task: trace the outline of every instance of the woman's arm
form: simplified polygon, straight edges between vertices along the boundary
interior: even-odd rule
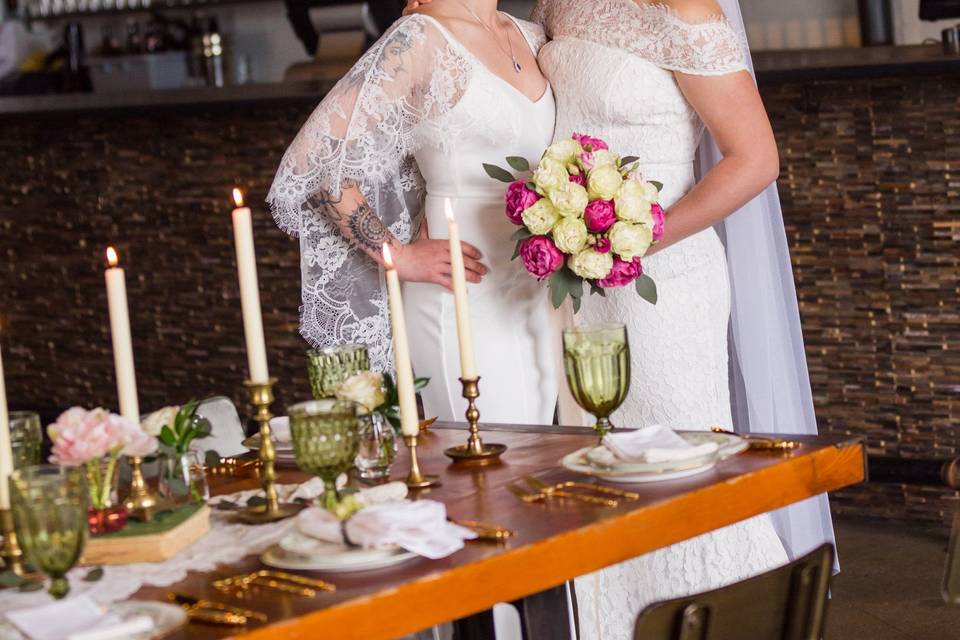
[[[749,73],[743,71],[717,77],[701,76],[676,73],[677,81],[686,98],[698,113],[720,148],[723,158],[693,189],[667,212],[667,221],[664,238],[650,249],[652,254],[719,222],[751,200],[776,179],[779,173],[779,156],[771,126],[755,84]]]
[[[383,265],[382,244],[389,243],[400,279],[405,281],[432,283],[451,288],[451,265],[448,240],[430,240],[423,229],[416,239],[409,244],[402,244],[382,222],[355,184],[349,183],[343,186],[340,196],[335,197],[326,192],[315,193],[308,199],[312,208],[336,224],[342,235],[379,264]],[[479,283],[488,269],[479,261],[482,257],[480,250],[462,241],[466,277],[469,282]]]

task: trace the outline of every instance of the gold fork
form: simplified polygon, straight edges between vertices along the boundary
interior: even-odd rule
[[[558,489],[572,488],[615,496],[630,501],[637,500],[641,497],[639,493],[594,484],[572,481],[566,481],[552,485]]]
[[[266,570],[262,570],[255,572],[214,581],[213,586],[218,590],[228,592],[234,589],[246,590],[253,586],[259,586],[306,597],[314,597],[318,591],[334,592],[336,588],[333,584],[288,573]]]
[[[611,507],[615,507],[619,505],[619,501],[611,499],[585,495],[573,492],[569,492],[558,489],[534,478],[530,476],[526,476],[523,478],[526,483],[546,497],[568,498],[581,501],[586,503]]]
[[[710,429],[712,432],[727,435],[736,436],[747,441],[751,449],[758,450],[776,450],[780,451],[796,449],[801,447],[802,443],[798,441],[745,434],[740,434],[715,426]]]

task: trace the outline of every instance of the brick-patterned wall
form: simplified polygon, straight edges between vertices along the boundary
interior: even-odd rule
[[[776,132],[782,159],[780,190],[795,269],[812,384],[821,431],[865,435],[872,453],[909,457],[960,455],[960,306],[957,299],[960,263],[960,75],[762,85],[762,92]],[[948,521],[957,505],[957,494],[938,488],[872,484],[840,492],[833,500],[835,510],[909,520]]]
[[[128,273],[139,387],[144,408],[216,392],[244,401],[240,384],[246,370],[229,215],[231,186],[243,185],[254,208],[265,323],[272,372],[281,379],[278,407],[307,395],[302,342],[296,332],[299,280],[297,243],[276,230],[262,202],[280,155],[313,105],[300,103],[6,117],[0,123],[0,329],[11,405],[52,413],[73,403],[114,405],[115,395],[102,270],[104,246],[115,241]],[[956,455],[960,437],[953,434],[960,415],[960,313],[958,309],[960,214],[960,78],[947,76],[805,83],[766,83],[761,86],[780,143],[783,166],[780,187],[796,272],[813,387],[822,431],[865,434],[872,452],[899,456]],[[956,494],[936,488],[873,484],[840,492],[832,501],[837,511],[913,520],[945,521],[956,505]]]

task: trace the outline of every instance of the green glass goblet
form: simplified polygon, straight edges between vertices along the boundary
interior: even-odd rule
[[[626,327],[621,324],[603,324],[566,329],[563,334],[565,373],[573,397],[580,407],[593,415],[597,421],[593,429],[601,439],[613,428],[609,417],[625,401],[630,385],[630,358]]]
[[[296,463],[303,470],[321,478],[325,486],[322,506],[330,510],[336,508],[340,499],[336,486],[336,481],[340,474],[352,469],[359,448],[360,436],[358,406],[353,402],[329,399],[322,399],[301,403],[288,408],[292,440]]]
[[[89,495],[86,479],[81,468],[50,465],[36,465],[15,471],[10,475],[11,507],[19,542],[29,563],[50,577],[49,594],[57,600],[66,596],[70,589],[66,574],[79,560],[87,540]]]
[[[307,351],[308,363],[308,373],[312,394],[315,399],[333,398],[337,389],[346,380],[358,372],[369,370],[369,358],[367,346],[358,344],[347,344],[334,347]]]

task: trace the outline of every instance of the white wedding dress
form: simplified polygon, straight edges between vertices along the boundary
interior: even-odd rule
[[[682,94],[672,72],[716,76],[745,70],[745,46],[725,19],[690,25],[663,5],[639,5],[633,0],[597,0],[587,3],[558,0],[540,0],[533,17],[544,25],[551,40],[541,50],[538,63],[556,91],[558,107],[556,140],[578,132],[604,139],[616,153],[638,156],[644,176],[664,183],[661,203],[667,210],[694,185],[694,156],[705,127]],[[659,301],[655,306],[644,302],[630,287],[609,292],[606,297],[587,296],[576,319],[577,324],[617,321],[627,324],[631,346],[632,374],[630,393],[612,421],[619,427],[638,427],[658,423],[678,429],[706,429],[714,425],[732,428],[728,375],[727,333],[730,310],[730,294],[724,248],[711,228],[686,239],[644,260],[644,270],[658,283]],[[663,549],[575,580],[582,640],[628,640],[638,613],[651,602],[703,591],[755,575],[787,561],[785,550],[766,514]]]
[[[425,219],[431,239],[448,238],[443,199],[451,198],[462,241],[478,246],[490,271],[479,285],[467,284],[482,396],[479,405],[483,422],[550,424],[555,411],[558,383],[554,313],[542,286],[527,275],[519,261],[512,261],[515,228],[505,216],[504,185],[487,176],[482,163],[505,165],[506,156],[522,156],[535,163],[552,140],[556,107],[550,87],[535,101],[492,72],[435,19],[419,14],[400,19],[364,56],[324,99],[286,152],[268,197],[279,227],[301,238],[302,295],[301,334],[317,348],[354,341],[368,345],[374,370],[392,369],[391,334],[382,271],[368,255],[346,242],[316,194],[336,200],[344,184],[356,183],[378,219],[402,242],[409,242]],[[432,379],[422,395],[426,415],[462,422],[466,405],[459,382],[460,366],[453,298],[449,291],[435,284],[405,283],[403,289],[411,354],[416,375]],[[546,39],[540,26],[519,20],[514,21],[535,55]],[[356,215],[350,221],[354,237],[375,237],[380,225]]]

